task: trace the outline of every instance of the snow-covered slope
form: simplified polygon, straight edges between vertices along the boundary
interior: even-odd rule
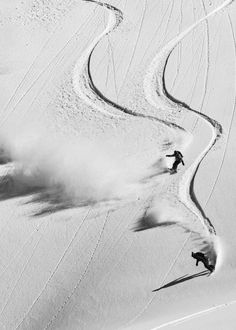
[[[0,137],[0,210],[1,214],[0,227],[0,329],[173,329],[234,329],[236,300],[234,219],[236,189],[234,171],[236,159],[234,155],[235,140],[236,32],[236,9],[234,0],[165,1],[145,0],[140,1],[112,0],[105,2],[93,0],[34,0],[26,1],[12,0],[7,4],[1,0],[1,27],[0,84],[1,88]],[[216,269],[210,276],[201,263],[196,269],[195,260],[190,256],[192,251],[203,251]],[[173,158],[165,158],[166,154],[172,154],[174,150],[180,150],[184,155],[185,168],[180,164],[178,174],[170,175],[169,171]]]

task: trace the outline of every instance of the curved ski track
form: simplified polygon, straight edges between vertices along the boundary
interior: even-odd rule
[[[161,107],[182,110],[188,110],[193,112],[208,124],[212,131],[212,137],[209,143],[193,163],[186,171],[182,177],[179,187],[179,194],[181,202],[189,209],[207,226],[208,230],[211,234],[215,234],[215,230],[209,219],[206,216],[195,196],[193,187],[196,174],[201,162],[222,134],[222,129],[220,124],[208,116],[190,108],[187,104],[176,99],[170,95],[166,89],[165,82],[165,70],[170,56],[173,50],[183,38],[187,35],[202,22],[206,20],[230,4],[235,0],[228,0],[207,15],[196,22],[165,45],[152,61],[144,80],[144,89],[147,101],[156,108]],[[188,134],[185,129],[171,122],[163,120],[153,116],[144,114],[131,110],[116,103],[110,100],[102,94],[93,82],[90,67],[91,58],[94,50],[102,38],[116,29],[123,19],[123,15],[120,10],[106,3],[94,0],[85,0],[83,1],[91,2],[104,7],[110,11],[108,26],[105,29],[93,42],[85,51],[76,64],[73,73],[73,81],[75,92],[88,104],[97,110],[106,115],[117,118],[124,118],[103,109],[102,106],[107,105],[129,115],[158,122],[170,128],[179,130]],[[77,284],[71,293],[48,323],[46,329],[53,324],[59,315],[64,309],[74,294],[78,286]],[[153,296],[144,307],[133,319],[127,323],[130,324],[143,314],[155,297]],[[86,272],[90,264],[90,260],[85,271]],[[103,228],[100,234],[102,236]],[[104,225],[108,219],[106,218]]]
[[[227,0],[207,15],[199,20],[166,44],[158,53],[153,60],[150,65],[144,81],[144,89],[148,102],[155,107],[160,106],[163,102],[167,108],[174,108],[178,110],[188,110],[196,114],[199,118],[209,125],[212,132],[212,137],[206,148],[202,151],[194,162],[185,172],[182,176],[179,186],[179,193],[180,201],[207,226],[209,233],[215,234],[215,230],[211,222],[206,216],[197,199],[194,192],[194,180],[199,167],[205,157],[215,144],[222,134],[222,127],[217,121],[200,112],[190,108],[187,104],[176,99],[171,95],[168,92],[165,85],[165,70],[170,56],[175,47],[193,30],[201,23],[207,20],[216,13],[230,5],[235,0]]]
[[[166,108],[175,108],[181,110],[188,110],[194,113],[209,126],[212,132],[212,138],[206,147],[198,156],[189,168],[185,172],[182,176],[179,185],[179,199],[203,224],[209,235],[216,235],[215,229],[210,220],[206,216],[197,199],[194,192],[194,180],[199,167],[204,158],[213,147],[222,134],[222,127],[217,121],[200,112],[190,108],[187,104],[176,99],[168,93],[165,84],[165,72],[168,61],[171,54],[174,49],[182,39],[186,36],[202,22],[206,20],[221,10],[225,8],[235,1],[233,0],[227,0],[221,5],[204,17],[200,19],[165,45],[155,57],[151,63],[148,71],[144,80],[144,89],[148,102],[154,106],[160,106],[160,103],[165,103]],[[156,295],[154,294],[148,301],[144,307],[128,322],[123,326],[128,326],[138,319],[147,309],[150,306]],[[215,261],[217,256],[213,256]],[[184,247],[186,240],[183,245]],[[171,271],[172,266],[170,268]]]
[[[122,106],[110,100],[104,95],[100,91],[95,85],[92,79],[90,66],[91,60],[92,55],[96,47],[102,38],[117,28],[123,19],[123,15],[121,11],[111,5],[94,0],[85,0],[83,1],[95,3],[106,8],[110,12],[109,19],[106,29],[101,33],[85,51],[79,59],[75,66],[73,74],[73,83],[75,91],[79,96],[82,99],[88,104],[102,113],[109,116],[121,119],[125,119],[125,118],[109,112],[103,109],[104,105],[111,106],[114,110],[114,108],[125,114],[131,115],[136,117],[143,118],[158,122],[164,125],[174,129],[178,129],[183,132],[186,132],[183,128],[179,126],[174,123],[157,118],[157,117],[137,112]]]
[[[97,93],[92,89],[89,69],[90,65],[90,59],[93,52],[96,47],[102,38],[117,28],[123,19],[123,15],[121,11],[114,7],[108,4],[104,4],[99,2],[95,0],[82,0],[88,2],[93,2],[108,9],[110,13],[108,23],[104,31],[97,37],[93,41],[90,45],[84,52],[77,62],[74,69],[73,74],[73,84],[76,94],[90,106],[93,108],[106,115],[113,117],[120,118],[117,114],[113,114],[105,110],[104,109],[104,100],[100,99],[101,105],[95,104],[98,97]]]
[[[144,81],[144,89],[147,101],[154,107],[161,107],[180,110],[188,110],[194,113],[202,120],[207,123],[212,131],[212,137],[209,143],[189,168],[184,173],[180,182],[179,189],[179,194],[181,202],[199,218],[203,224],[207,226],[209,233],[215,234],[215,230],[211,222],[206,216],[197,199],[194,192],[194,180],[199,167],[205,157],[215,144],[222,134],[222,127],[218,122],[204,114],[196,110],[191,109],[187,104],[176,99],[169,94],[165,85],[165,70],[170,56],[175,47],[193,30],[204,21],[208,20],[212,16],[218,12],[231,4],[235,0],[227,0],[207,15],[200,19],[165,45],[158,53],[153,60],[150,65]],[[90,47],[84,53],[77,63],[74,71],[73,80],[76,92],[84,98],[85,94],[91,105],[91,98],[87,95],[93,93],[95,104],[92,105],[97,107],[98,101],[106,104],[126,114],[138,117],[157,121],[171,128],[178,129],[188,134],[183,128],[173,123],[148,115],[143,114],[129,109],[118,104],[112,101],[102,94],[93,82],[90,69],[90,63],[93,52],[101,39],[119,26],[123,18],[122,12],[111,5],[94,0],[83,0],[85,1],[92,2],[104,7],[111,11],[108,24],[104,32],[96,38]],[[115,21],[111,18],[115,16]]]

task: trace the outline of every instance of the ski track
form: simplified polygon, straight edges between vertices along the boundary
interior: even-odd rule
[[[118,96],[119,96],[126,81],[126,78],[130,70],[131,65],[134,58],[138,43],[139,40],[141,35],[141,32],[147,7],[147,0],[145,0],[144,9],[142,15],[141,21],[138,32],[134,48],[133,49],[131,57],[126,71],[125,75],[123,79],[123,81],[119,90]]]
[[[30,73],[34,68],[36,65],[37,61],[40,57],[41,53],[45,50],[51,40],[53,35],[54,35],[58,28],[58,26],[52,33],[49,37],[48,39],[42,47],[35,58],[30,66],[27,70],[23,78],[15,90],[13,94],[5,106],[2,111],[3,114],[8,111],[9,108],[14,107],[14,103],[18,103],[17,98],[17,97],[21,90],[22,89],[24,88],[24,84],[27,84],[27,78],[30,74]],[[3,122],[6,120],[4,117]],[[3,124],[2,122],[1,125]]]
[[[202,64],[203,54],[204,45],[204,41],[203,40],[201,47],[200,56],[197,69],[197,76],[196,74],[195,80],[190,97],[186,97],[190,100],[189,103],[190,104],[191,104],[193,99],[197,84],[199,80],[199,76],[200,68]],[[197,52],[195,51],[194,55],[196,55]],[[193,63],[193,61],[191,61],[191,66]]]
[[[207,92],[208,82],[209,78],[210,60],[210,53],[209,55],[210,44],[209,27],[208,20],[205,21],[206,29],[206,37],[207,35],[206,42],[206,54],[207,62],[204,80],[203,91],[204,91],[203,94],[199,110],[199,112],[203,113],[202,112],[203,108]],[[201,2],[204,12],[205,15],[207,15],[207,13],[205,5],[203,0],[201,0]],[[195,129],[198,123],[199,118],[197,118],[195,123],[191,132],[193,132]]]
[[[173,91],[178,89],[184,79],[184,78],[189,72],[193,65],[195,57],[198,54],[200,46],[201,46],[199,63],[198,65],[198,69],[200,68],[203,56],[204,40],[202,40],[202,37],[198,39],[197,40],[195,43],[196,48],[194,53],[193,54],[191,61],[188,66],[187,68],[182,75],[183,78],[176,83],[175,87],[172,91],[172,88],[170,88],[171,92],[171,96],[173,92]],[[199,73],[197,69],[197,72],[194,84],[192,90],[186,97],[186,99],[190,99],[191,100],[187,103],[191,103],[192,101],[195,90],[198,81]],[[196,44],[199,43],[198,45]]]
[[[28,237],[24,244],[17,250],[12,253],[14,254],[10,257],[10,261],[4,268],[1,272],[0,274],[0,278],[2,278],[2,277],[9,268],[13,263],[16,259],[17,261],[18,256],[22,256],[25,248],[28,244],[30,242],[31,242],[34,236],[38,235],[40,229],[43,225],[45,223],[41,222],[40,224],[36,226],[36,227]]]
[[[122,12],[109,4],[103,3],[93,0],[83,0],[85,1],[92,2],[104,7],[110,11],[109,21],[105,30],[92,42],[79,59],[75,66],[73,74],[73,81],[75,90],[80,98],[100,112],[113,117],[118,117],[104,110],[94,101],[100,101],[103,105],[105,103],[127,114],[160,122],[166,126],[184,131],[183,128],[173,123],[162,120],[152,116],[148,116],[140,113],[135,112],[126,108],[122,107],[103,96],[93,83],[90,71],[90,61],[94,50],[102,38],[118,27],[123,18]],[[57,318],[67,305],[77,290],[91,263],[100,241],[103,232],[108,219],[108,213],[98,240],[84,272],[80,279],[74,288],[52,318],[48,323],[44,329],[48,329]],[[37,302],[53,276],[60,263],[64,258],[64,254],[44,287],[20,323],[17,327],[18,329],[22,323]]]
[[[148,51],[150,47],[153,43],[162,25],[167,14],[170,7],[171,1],[168,4],[168,5],[163,15],[162,16],[161,20],[156,29],[151,40],[147,46],[140,62],[142,62]]]
[[[63,53],[66,49],[66,48],[76,37],[79,31],[87,25],[89,21],[89,18],[92,18],[92,13],[90,16],[79,28],[65,44],[58,52],[46,65],[42,70],[37,76],[31,84],[21,96],[17,97],[17,95],[22,90],[20,89],[24,87],[24,83],[28,76],[29,75],[30,75],[32,70],[36,64],[35,62],[39,59],[38,55],[37,57],[28,70],[23,78],[22,82],[19,85],[8,102],[4,109],[5,115],[3,112],[3,117],[0,124],[1,129],[9,117],[11,115],[14,113],[18,105],[24,98],[32,89],[43,75],[44,74],[46,73],[49,68],[50,70],[49,74],[55,68],[50,68],[58,62],[61,55],[62,59],[69,54],[63,55]],[[47,79],[44,84],[43,83],[41,87],[42,89],[47,82]],[[34,101],[37,97],[38,93],[34,99]],[[30,108],[33,105],[31,104]],[[42,50],[40,52],[44,50],[42,48]]]
[[[192,109],[186,104],[176,99],[167,92],[165,84],[165,70],[170,56],[175,47],[194,29],[203,22],[211,17],[234,2],[234,0],[227,0],[207,15],[199,20],[166,44],[154,58],[150,65],[144,80],[144,89],[147,101],[152,105],[157,108],[164,104],[167,109],[175,108],[176,109],[190,111],[194,113],[209,126],[212,132],[212,137],[210,141],[203,151],[198,156],[189,168],[185,172],[180,179],[178,193],[180,202],[182,202],[202,223],[207,235],[216,235],[215,228],[205,214],[194,193],[194,180],[199,167],[205,157],[215,144],[222,134],[222,127],[218,122],[204,114]],[[122,326],[127,326],[131,324],[141,317],[151,304],[156,296],[155,293],[148,301],[144,307],[128,322]],[[165,279],[174,265],[176,258],[164,278]],[[186,243],[184,241],[183,247]]]
[[[71,292],[67,297],[67,298],[52,318],[48,323],[44,329],[45,330],[46,330],[50,327],[67,305],[75,293],[78,289],[82,281],[88,270],[91,263],[92,262],[97,250],[102,238],[103,233],[105,229],[106,224],[107,224],[110,212],[108,211],[101,230],[99,234],[99,236],[95,246],[91,255],[84,271],[79,280],[76,284]]]
[[[226,1],[204,17],[200,19],[165,45],[162,49],[156,56],[151,63],[147,74],[144,81],[144,88],[147,101],[155,107],[160,107],[160,103],[164,103],[166,108],[176,108],[180,110],[188,110],[195,113],[199,118],[209,125],[212,132],[212,137],[209,143],[203,151],[199,155],[194,162],[185,172],[182,176],[179,186],[179,193],[180,201],[200,219],[204,225],[208,228],[209,232],[215,234],[215,230],[209,219],[206,216],[195,196],[193,187],[194,185],[194,180],[198,169],[202,161],[215,144],[222,134],[222,128],[220,124],[208,116],[190,108],[187,104],[176,99],[167,92],[165,85],[165,71],[170,55],[174,49],[183,39],[186,36],[200,24],[208,19],[219,11],[230,5],[235,0],[228,0]]]
[[[100,41],[103,37],[108,35],[117,28],[123,19],[123,15],[121,11],[114,7],[108,4],[102,3],[98,1],[94,0],[82,0],[87,2],[91,2],[104,7],[109,11],[109,18],[108,23],[104,31],[97,37],[93,41],[90,45],[84,52],[76,63],[73,74],[73,83],[74,89],[77,95],[86,103],[93,108],[102,113],[111,117],[116,118],[123,118],[117,114],[113,114],[103,109],[104,107],[104,101],[100,98],[100,104],[97,104],[98,95],[94,91],[90,86],[91,82],[89,70],[91,56],[94,50]]]
[[[47,288],[51,280],[57,271],[60,265],[64,260],[67,253],[73,244],[84,223],[92,209],[92,207],[90,207],[88,211],[82,220],[74,234],[66,248],[63,253],[63,254],[59,260],[55,267],[44,286],[37,297],[33,302],[28,310],[23,317],[23,318],[20,322],[16,327],[16,329],[19,329],[22,324],[33,308],[37,303]]]
[[[37,249],[37,248],[41,241],[44,235],[44,231],[45,231],[49,224],[49,221],[47,221],[43,228],[41,233],[39,228],[44,226],[39,225],[37,232],[39,235],[39,237],[36,242],[32,250],[30,255],[27,259],[12,289],[0,313],[0,317],[3,314],[10,301],[19,282],[24,274],[25,271],[29,265]],[[0,324],[4,325],[3,324],[2,321],[1,319]],[[33,239],[33,235],[31,235],[32,237]],[[5,326],[4,327],[5,329]]]
[[[212,132],[212,137],[209,143],[184,174],[181,179],[179,187],[179,193],[180,199],[207,227],[210,233],[216,234],[214,228],[202,210],[194,194],[193,185],[195,176],[202,161],[221,135],[222,131],[220,124],[206,115],[192,109],[184,103],[173,98],[166,90],[164,76],[169,57],[176,46],[187,35],[201,23],[224,8],[231,4],[235,0],[227,0],[213,11],[192,25],[187,29],[165,45],[152,61],[144,81],[144,89],[147,101],[156,108],[157,107],[174,108],[180,110],[188,110],[193,112],[208,124]],[[152,116],[136,112],[121,106],[106,98],[97,88],[93,82],[90,70],[90,65],[91,57],[95,48],[103,37],[109,34],[117,28],[123,19],[123,15],[121,11],[114,7],[108,4],[93,0],[83,0],[88,2],[92,2],[104,7],[110,11],[109,20],[106,28],[93,42],[85,51],[76,64],[73,73],[73,82],[76,93],[89,105],[104,114],[116,118],[125,118],[111,113],[102,108],[102,105],[106,104],[126,114],[145,119],[157,121],[165,125],[170,128],[184,132],[188,134],[183,128],[171,122],[162,120]],[[89,268],[101,239],[109,214],[108,212],[95,247],[82,276],[67,299],[44,329],[48,329],[57,318],[71,299]],[[154,298],[154,295],[141,312],[128,323],[130,324],[143,314]],[[23,321],[39,298],[40,296],[34,302],[18,327]],[[99,107],[98,102],[103,104]]]
[[[30,263],[34,255],[41,240],[43,236],[43,233],[40,233],[40,236],[35,245],[30,256],[27,260],[27,261],[23,267],[18,278],[17,279],[6,301],[1,311],[0,312],[0,318],[8,305],[17,286],[23,275],[26,269]],[[47,224],[48,226],[48,223]]]
[[[112,45],[110,39],[108,35],[108,40],[110,51],[111,56],[112,60],[112,61],[113,77],[115,90],[116,98],[116,99],[118,103],[118,89],[116,75],[116,70],[114,56]],[[107,79],[106,86],[107,86],[108,81]]]
[[[213,185],[210,193],[205,204],[205,208],[208,205],[209,201],[211,198],[215,188],[221,172],[221,170],[223,166],[227,150],[230,136],[233,122],[235,114],[236,106],[236,91],[234,100],[232,116],[231,116],[229,128],[226,140],[226,142],[224,150],[223,155],[219,169]],[[233,42],[234,47],[234,51],[235,57],[236,59],[236,40],[233,27],[231,18],[229,14],[228,13],[228,18],[230,26],[231,34]],[[235,87],[236,85],[236,78],[235,80]]]
[[[180,42],[178,46],[178,56],[177,69],[173,81],[171,89],[172,90],[174,89],[177,79],[179,75],[180,69],[181,60],[182,56],[182,43]],[[178,32],[179,34],[182,28],[183,20],[183,0],[181,0],[180,7],[180,20],[178,30]]]
[[[167,35],[171,19],[173,11],[174,5],[174,0],[172,0],[171,3],[171,7],[167,23],[165,29],[163,42],[162,40],[163,44],[167,38]]]
[[[12,110],[1,124],[4,124],[8,117],[13,112],[14,112],[17,106],[31,90],[36,84],[43,75],[47,72],[48,76],[47,78],[52,76],[55,70],[56,66],[60,64],[61,60],[62,61],[70,55],[65,51],[67,51],[67,47],[76,37],[81,28],[83,28],[87,23],[88,25],[88,20],[86,20],[83,24],[73,35],[66,43],[61,49],[46,66],[40,73],[35,80],[31,85],[26,91],[23,96],[19,99],[15,105]],[[31,109],[33,105],[42,91],[48,83],[48,79],[45,79],[41,84],[41,85],[38,90],[30,105],[26,109],[22,116],[21,120],[24,120],[24,117],[27,113],[28,109]],[[71,53],[73,53],[75,49],[76,50],[77,46],[75,46]],[[65,52],[65,54],[62,53]]]
[[[236,300],[235,300],[215,306],[209,308],[186,316],[172,321],[168,322],[156,327],[151,329],[152,330],[156,330],[164,328],[168,326],[176,325],[184,322],[189,320],[200,316],[211,312],[214,312],[221,309],[226,308],[229,306],[234,305],[236,302]]]
[[[195,9],[194,10],[195,6],[194,8],[195,4],[195,0],[193,0],[191,1],[193,14],[194,18],[194,22],[195,22],[197,21]],[[196,39],[196,35],[195,30],[193,30],[192,37],[192,55],[193,53],[193,49],[194,49],[193,45],[195,44],[194,39]]]
[[[170,41],[162,48],[154,58],[151,63],[144,79],[144,89],[146,100],[155,108],[175,109],[179,111],[184,110],[190,111],[196,114],[204,123],[208,125],[212,132],[212,136],[208,144],[202,152],[200,153],[192,164],[185,172],[180,179],[178,194],[179,199],[202,223],[207,235],[211,234],[216,235],[215,228],[205,214],[194,193],[194,180],[199,167],[202,161],[215,144],[222,134],[222,127],[218,122],[206,115],[196,110],[191,109],[187,104],[176,99],[168,93],[165,84],[165,71],[170,55],[175,48],[186,36],[203,22],[207,21],[210,17],[231,4],[235,0],[226,0],[211,12],[193,24]],[[94,101],[102,101],[114,108],[130,115],[147,119],[156,120],[167,126],[181,130],[187,133],[183,128],[167,121],[163,121],[155,117],[135,112],[119,105],[105,97],[94,84],[92,78],[90,70],[90,64],[92,53],[102,37],[112,30],[108,24],[107,28],[92,45],[85,55],[89,57],[81,62],[87,63],[86,80],[85,89],[91,88],[95,96]],[[152,302],[155,296],[154,294],[141,311],[131,320],[127,324],[131,324],[142,315]],[[106,7],[106,5],[96,1],[90,0],[90,1]],[[81,65],[77,65],[77,68],[81,69]],[[79,77],[78,70],[75,71]],[[173,264],[177,261],[175,257]],[[73,80],[78,84],[78,80]],[[208,77],[208,69],[206,74]],[[204,102],[205,97],[202,98]]]
[[[46,48],[47,50],[47,47],[54,36],[59,29],[61,24],[57,24],[55,28],[50,34],[48,38],[45,43],[44,43],[35,57],[27,70],[18,86],[16,88],[12,95],[5,106],[3,107],[2,114],[8,117],[9,114],[7,113],[10,108],[11,108],[15,109],[16,105],[21,101],[22,97],[20,95],[19,97],[21,90],[23,90],[27,85],[27,81],[28,77],[30,82],[31,80],[30,75],[31,73],[37,65],[37,61],[39,60],[41,55]],[[3,117],[3,123],[1,123],[1,125],[4,123],[7,118]],[[23,98],[25,95],[24,93]],[[82,26],[83,28],[83,23]]]
[[[123,18],[123,14],[116,8],[105,3],[100,2],[93,0],[83,0],[85,1],[92,2],[104,7],[111,11],[109,18],[110,18],[107,27],[103,33],[95,39],[90,47],[85,51],[76,64],[73,74],[73,82],[75,91],[83,100],[94,108],[106,115],[117,118],[122,119],[126,117],[113,114],[101,108],[101,106],[107,105],[114,109],[116,109],[125,114],[131,115],[135,117],[149,120],[158,122],[171,129],[176,129],[184,133],[188,134],[182,127],[172,122],[160,119],[154,116],[148,115],[134,111],[118,104],[112,101],[105,96],[100,91],[95,85],[92,78],[90,66],[91,59],[93,52],[101,39],[116,28],[120,23]],[[116,21],[113,19],[115,15]]]

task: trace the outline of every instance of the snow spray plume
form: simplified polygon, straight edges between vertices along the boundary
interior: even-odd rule
[[[206,255],[209,261],[209,263],[215,265],[215,272],[219,271],[220,267],[221,268],[223,261],[223,245],[221,239],[217,236],[213,235],[209,235],[205,241],[204,241],[200,250],[202,252]]]
[[[38,187],[45,188],[59,188],[64,198],[69,199],[75,204],[85,201],[91,201],[95,202],[105,200],[118,199],[132,195],[135,196],[139,193],[139,186],[137,183],[137,173],[131,170],[135,164],[125,164],[113,155],[109,154],[107,150],[97,143],[93,143],[80,139],[55,139],[50,136],[42,138],[42,135],[23,133],[22,136],[11,134],[2,135],[1,139],[4,152],[13,162],[13,168],[11,174],[11,180],[18,189],[27,187],[32,188]]]
[[[196,251],[200,251],[205,254],[208,259],[210,264],[215,266],[215,271],[219,270],[222,264],[223,256],[223,252],[222,243],[219,237],[215,235],[211,234],[207,231],[201,226],[196,226],[196,222],[190,222],[182,212],[174,207],[167,201],[163,200],[164,201],[155,201],[152,206],[147,209],[144,213],[142,217],[138,221],[134,229],[136,231],[140,231],[144,230],[158,227],[177,226],[182,228],[186,232],[191,234],[191,241],[193,245],[193,249],[196,249]]]

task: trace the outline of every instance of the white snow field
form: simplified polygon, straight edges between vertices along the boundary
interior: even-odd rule
[[[0,0],[0,238],[0,329],[13,330],[67,329],[72,330],[154,330],[159,329],[236,330],[236,171],[236,153],[236,0],[117,0]],[[180,150],[184,156],[185,166],[179,165],[177,174],[169,174],[174,158],[165,158],[176,150]],[[211,274],[200,262],[198,268],[190,253],[201,251],[216,270]]]

